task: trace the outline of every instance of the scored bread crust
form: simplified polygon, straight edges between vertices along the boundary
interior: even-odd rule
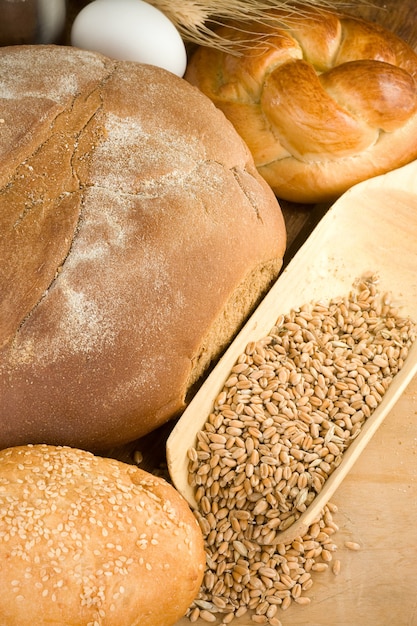
[[[0,607],[1,623],[8,626],[83,626],[97,624],[104,626],[169,626],[177,622],[185,613],[198,593],[205,570],[205,552],[201,531],[187,503],[169,483],[136,467],[113,459],[98,457],[81,450],[42,445],[10,448],[0,451]]]
[[[275,12],[275,22],[269,25],[255,24],[246,32],[226,26],[219,29],[219,35],[233,41],[244,42],[245,48],[239,56],[212,48],[198,48],[189,61],[185,77],[192,84],[199,87],[225,114],[249,146],[258,169],[279,197],[290,201],[311,203],[333,199],[358,182],[405,164],[417,157],[417,55],[410,46],[382,26],[349,16],[339,16],[332,12],[304,7],[300,15],[294,15],[285,28],[280,27],[280,11]]]
[[[94,53],[61,46],[17,46],[0,49],[0,293],[0,447],[31,443],[65,444],[99,451],[141,437],[173,417],[186,406],[187,393],[229,341],[280,271],[285,247],[285,227],[278,201],[255,167],[249,150],[228,121],[201,92],[163,69],[127,62],[116,62]]]

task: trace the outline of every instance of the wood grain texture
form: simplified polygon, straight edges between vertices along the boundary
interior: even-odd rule
[[[341,560],[341,573],[337,577],[331,572],[316,574],[310,593],[311,603],[307,607],[291,606],[287,611],[279,613],[283,626],[417,626],[417,603],[415,592],[417,577],[417,526],[415,522],[417,514],[417,378],[415,376],[334,495],[332,501],[339,509],[334,518],[340,529],[334,538],[339,547],[334,557]],[[417,49],[417,5],[414,1],[380,0],[371,6],[363,6],[354,2],[350,12],[388,27]],[[305,207],[281,202],[290,239],[286,258],[289,261],[327,210],[324,206]],[[345,541],[355,541],[361,545],[361,551],[353,552],[344,547]],[[253,623],[248,615],[232,622],[236,626],[249,626]],[[185,618],[176,626],[186,626],[190,622]],[[417,245],[417,231],[414,235]]]
[[[268,335],[278,316],[309,302],[324,301],[349,293],[357,278],[370,272],[378,274],[380,294],[390,293],[401,302],[401,314],[417,320],[417,283],[415,276],[417,265],[417,251],[414,234],[417,230],[417,160],[402,168],[362,182],[349,190],[333,205],[289,264],[206,380],[173,430],[167,442],[167,460],[171,477],[175,485],[191,504],[195,506],[194,493],[188,482],[188,465],[187,450],[195,444],[196,433],[201,429],[212,411],[216,399],[236,362],[248,345]],[[344,455],[342,462],[327,481],[323,489],[300,519],[277,537],[278,543],[290,543],[297,537],[305,533],[337,489],[408,384],[417,372],[417,345],[413,345],[405,365],[390,386],[381,403],[363,427],[359,436],[353,441]]]
[[[341,574],[336,577],[330,572],[316,575],[314,585],[309,594],[312,601],[308,607],[293,606],[278,615],[285,626],[417,626],[417,603],[415,591],[417,574],[417,376],[411,382],[398,402],[383,423],[332,499],[339,509],[334,518],[340,529],[334,538],[339,547],[335,557],[341,560]],[[362,4],[359,0],[352,2],[349,12],[381,24],[396,33],[417,50],[417,0],[373,0]],[[288,233],[287,262],[291,259],[327,210],[326,206],[304,206],[281,202]],[[112,455],[131,462],[135,450],[139,450],[144,458],[142,466],[148,469],[158,468],[165,458],[164,445],[172,425],[168,425],[149,436],[122,449],[112,451]],[[70,16],[84,4],[86,0],[69,0]],[[344,542],[349,540],[360,543],[361,551],[353,552],[344,547]],[[249,626],[253,623],[248,616],[232,622],[234,626]],[[185,617],[176,626],[186,626],[191,623]],[[205,622],[199,621],[196,626],[204,626]]]

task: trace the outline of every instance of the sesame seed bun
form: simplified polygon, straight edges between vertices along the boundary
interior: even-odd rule
[[[203,576],[205,560],[202,536],[194,516],[183,499],[169,483],[133,466],[77,449],[40,445],[9,448],[0,452],[0,597],[1,626],[63,625],[70,626],[169,626],[178,621],[196,596]]]

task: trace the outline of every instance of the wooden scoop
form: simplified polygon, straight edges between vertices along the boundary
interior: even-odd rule
[[[375,272],[380,278],[378,289],[382,292],[391,291],[394,299],[402,304],[401,313],[417,320],[417,160],[404,167],[354,186],[333,205],[289,264],[203,384],[175,426],[167,442],[167,457],[168,467],[173,483],[192,507],[196,506],[193,490],[188,483],[188,465],[187,450],[195,445],[196,434],[203,426],[213,408],[214,402],[237,359],[244,351],[248,343],[261,339],[267,335],[280,315],[309,302],[347,295],[356,279],[368,272]],[[303,535],[319,515],[417,371],[417,342],[412,346],[404,366],[394,379],[378,407],[366,421],[359,434],[344,453],[342,462],[329,477],[320,492],[301,516],[287,529],[277,534],[277,543],[289,543],[295,538]]]

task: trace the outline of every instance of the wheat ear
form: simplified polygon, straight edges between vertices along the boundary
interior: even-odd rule
[[[242,31],[245,24],[256,22],[266,23],[271,21],[270,12],[279,8],[281,15],[279,22],[281,26],[289,25],[306,9],[313,7],[321,9],[335,10],[353,3],[340,0],[305,0],[295,3],[290,0],[209,0],[205,2],[200,0],[146,0],[152,5],[159,9],[172,21],[186,42],[230,51],[231,47],[236,51],[236,42],[231,42],[221,37],[213,31],[213,26],[230,21],[240,22]]]

